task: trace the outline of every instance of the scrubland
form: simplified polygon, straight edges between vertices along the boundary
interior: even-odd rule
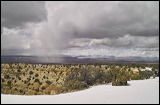
[[[159,75],[159,65],[155,64],[123,64],[125,65],[118,64],[100,65],[96,64],[92,65],[88,64],[64,64],[66,65],[60,64],[32,64],[16,63],[12,63],[10,64],[1,64],[1,93],[7,94],[22,95],[51,95],[70,92],[76,91],[88,88],[95,85],[112,83],[112,86],[122,86],[122,85],[126,86],[128,85],[128,81],[133,80],[141,80],[158,77]]]

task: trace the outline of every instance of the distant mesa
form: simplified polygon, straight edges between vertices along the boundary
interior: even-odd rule
[[[105,56],[101,55],[103,56],[98,55],[90,56],[80,55],[76,56],[64,55],[45,56],[31,56],[15,55],[2,55],[1,58],[1,63],[56,63],[73,64],[92,64],[90,63],[94,64],[97,63],[101,64],[112,63],[154,63],[159,64],[159,57],[143,57],[135,56],[123,57],[109,56]]]

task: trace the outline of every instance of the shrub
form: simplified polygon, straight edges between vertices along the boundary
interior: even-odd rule
[[[63,88],[55,85],[51,85],[47,87],[44,92],[47,94],[58,94],[63,92],[64,91]]]
[[[18,76],[17,78],[20,80],[21,80],[21,77]]]
[[[67,90],[77,90],[82,89],[88,87],[86,83],[85,82],[81,82],[77,80],[71,80],[69,81],[65,84],[66,91]]]
[[[50,85],[51,84],[53,83],[50,81],[46,81],[46,83]]]
[[[21,91],[20,89],[20,93],[23,93],[22,89]]]
[[[2,82],[5,82],[4,78],[3,80],[2,78]]]
[[[11,85],[11,81],[8,81],[7,84],[10,85]]]
[[[28,87],[30,84],[31,83],[28,83]]]
[[[38,77],[40,75],[36,74],[35,73],[35,77]]]
[[[5,79],[9,79],[11,77],[9,75],[5,75],[4,77]]]
[[[22,71],[18,69],[17,72],[21,72]]]
[[[131,78],[131,80],[139,80],[140,78],[140,76],[138,75],[132,75]]]
[[[29,74],[32,75],[33,73],[33,71],[30,71]]]
[[[45,76],[42,77],[45,79]]]
[[[123,86],[127,85],[127,80],[120,80],[118,81],[114,81],[112,82],[112,86]]]
[[[28,81],[32,80],[29,78],[28,78],[27,77]]]
[[[39,79],[35,79],[34,83],[35,82],[40,82]]]
[[[43,85],[41,89],[44,90],[46,89]]]
[[[18,91],[17,87],[16,89],[15,87],[15,91]]]
[[[127,85],[127,81],[126,77],[123,76],[119,78],[112,82],[112,86],[120,86]]]
[[[25,80],[24,83],[25,84],[29,83]]]
[[[42,85],[42,82],[39,82],[40,85]]]

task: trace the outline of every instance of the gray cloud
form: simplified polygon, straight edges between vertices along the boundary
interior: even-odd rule
[[[53,2],[48,5],[48,6],[52,6],[53,3],[55,5],[50,9],[54,11],[51,17],[54,18],[53,22],[59,26],[67,26],[71,28],[67,31],[75,37],[84,38],[92,38],[119,37],[124,35],[129,34],[137,36],[158,36],[159,34],[159,2],[147,2],[149,1],[143,2],[138,1],[130,2],[132,1],[126,2],[128,1],[120,2],[107,2],[103,1],[105,2]],[[61,31],[65,31],[65,27],[59,30]]]
[[[6,27],[10,28],[21,27],[25,26],[25,24],[30,23],[35,23],[40,22],[47,19],[47,11],[45,9],[45,2],[41,1],[2,1],[1,4],[1,27]]]
[[[142,36],[137,36],[125,35],[125,36],[117,38],[107,38],[99,39],[83,38],[78,38],[74,39],[70,42],[70,46],[73,47],[79,47],[83,48],[87,46],[89,47],[90,46],[97,46],[95,47],[102,46],[107,46],[113,48],[140,48],[148,49],[150,48],[154,49],[152,48],[158,48],[159,46],[159,37],[157,36],[152,36],[148,37]]]
[[[17,51],[24,54],[27,52],[27,54],[49,53],[50,54],[59,53],[64,50],[71,50],[72,54],[77,53],[83,53],[79,51],[89,52],[86,48],[91,48],[90,52],[95,51],[94,48],[100,47],[102,51],[96,51],[96,54],[100,54],[104,52],[109,55],[112,54],[118,54],[119,49],[126,49],[130,50],[121,55],[141,55],[145,56],[145,54],[154,56],[158,56],[159,46],[159,2],[149,1],[141,2],[143,1],[118,1],[120,2],[115,1],[109,2],[111,1],[75,1],[56,1],[52,2],[48,1],[46,3],[42,2],[9,2],[2,2],[1,5],[2,12],[1,17],[1,26],[3,30],[2,39],[2,50],[5,49],[5,51],[13,48],[15,53],[17,48]],[[157,53],[151,54],[153,49]],[[23,29],[17,28],[15,27],[23,27]],[[73,51],[70,49],[76,49]],[[133,51],[134,48],[137,51]],[[114,50],[112,51],[106,51],[108,50]],[[116,53],[112,53],[115,51]],[[149,53],[146,52],[149,51]]]
[[[44,23],[38,31],[39,38],[41,42],[42,42],[44,47],[48,46],[50,48],[55,47],[59,48],[61,47],[63,48],[68,47],[69,43],[72,38],[114,38],[123,37],[124,35],[132,33],[131,35],[136,36],[158,36],[159,34],[159,12],[158,7],[155,2],[75,2],[71,2],[65,1],[67,2],[47,2],[48,19],[47,23]],[[119,42],[115,42],[117,47]],[[47,38],[45,35],[47,32]]]
[[[17,29],[13,29],[3,28],[3,33],[1,37],[2,38],[1,43],[2,44],[1,49],[24,49],[28,48],[26,47],[28,42],[29,42],[31,38],[27,36],[24,34],[26,32],[23,30]]]

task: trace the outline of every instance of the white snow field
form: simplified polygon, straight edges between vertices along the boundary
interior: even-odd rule
[[[143,80],[139,80],[129,81],[130,86],[111,86],[111,84],[94,86],[88,89],[76,92],[63,94],[55,95],[47,95],[29,96],[13,95],[9,95],[1,94],[1,104],[31,104],[29,103],[36,104],[159,104],[159,77],[158,77],[154,79]]]

